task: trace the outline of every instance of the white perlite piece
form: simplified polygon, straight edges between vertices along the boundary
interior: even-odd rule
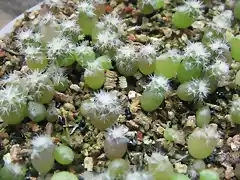
[[[179,173],[184,173],[182,174],[186,173],[188,168],[187,165],[183,164],[180,162],[174,164],[175,166],[175,170]]]
[[[80,92],[81,90],[81,88],[76,84],[72,84],[70,87],[70,89],[76,91],[76,92]]]
[[[119,85],[121,89],[124,89],[128,87],[127,80],[125,76],[120,76],[119,79]]]
[[[93,158],[91,157],[85,157],[84,162],[84,168],[88,170],[86,171],[93,171]]]
[[[133,91],[129,91],[128,94],[128,98],[131,100],[139,96],[137,92]]]
[[[203,29],[205,25],[203,21],[195,21],[192,25],[193,28],[196,29]]]
[[[231,148],[233,151],[238,151],[240,148],[240,135],[239,134],[232,137],[229,137],[227,141],[227,143]]]

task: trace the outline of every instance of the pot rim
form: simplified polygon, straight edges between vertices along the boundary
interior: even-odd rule
[[[5,26],[1,29],[0,30],[0,38],[1,38],[10,33],[14,30],[14,25],[17,20],[24,18],[24,13],[22,13],[22,14],[18,16],[14,19],[11,21]],[[45,2],[41,2],[39,3],[33,7],[27,10],[26,12],[29,12],[39,10],[41,9],[41,5]]]

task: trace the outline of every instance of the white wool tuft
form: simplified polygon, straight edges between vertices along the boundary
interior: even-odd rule
[[[126,136],[127,131],[128,133],[128,128],[122,125],[118,125],[120,126],[115,126],[111,128],[109,128],[107,132],[106,139],[111,140],[109,141],[116,140],[117,140],[117,143],[125,143],[129,141],[129,140]]]
[[[95,8],[92,3],[85,1],[83,1],[79,3],[78,6],[79,13],[84,13],[89,16],[91,17],[95,16],[94,9],[95,11]]]
[[[150,76],[151,80],[151,81],[148,85],[147,84],[145,88],[153,92],[156,92],[158,95],[163,96],[165,93],[164,94],[162,90],[167,91],[169,91],[170,87],[169,84],[169,80],[163,76],[152,75],[154,76]]]
[[[199,100],[204,100],[202,99],[206,98],[209,93],[209,83],[208,81],[203,79],[204,80],[200,79],[195,79],[189,82],[187,90],[189,94],[192,94],[195,98]]]

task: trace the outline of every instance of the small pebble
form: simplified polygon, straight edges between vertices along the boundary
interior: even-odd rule
[[[240,134],[236,135],[233,137],[229,137],[227,141],[228,146],[230,146],[233,151],[238,151],[240,148],[240,135],[238,135]]]
[[[61,125],[65,125],[65,118],[61,116],[59,116],[58,121],[59,124]]]
[[[79,125],[80,128],[84,128],[86,124],[84,120],[80,120]]]
[[[196,116],[188,116],[184,126],[186,127],[195,128],[196,126]]]
[[[71,111],[75,111],[75,108],[73,104],[69,103],[64,103],[64,109],[67,110]]]
[[[150,145],[155,143],[156,142],[149,138],[151,137],[148,136],[144,136],[143,139],[143,143],[146,145]]]
[[[161,27],[162,26],[165,25],[165,22],[162,18],[158,18],[157,21]]]
[[[165,37],[170,38],[172,34],[172,30],[169,28],[165,28],[164,27],[163,32],[165,36]]]
[[[181,39],[185,42],[189,41],[188,40],[188,37],[184,32],[181,37]]]
[[[28,66],[22,66],[21,70],[19,70],[23,73],[26,73],[30,70]]]
[[[207,164],[214,164],[215,162],[215,155],[214,151],[211,155],[204,159],[204,162]]]
[[[124,89],[128,87],[128,85],[127,80],[125,76],[120,76],[119,79],[119,87],[122,89]]]
[[[133,119],[133,116],[129,108],[126,108],[125,111],[125,115],[127,120],[129,120]]]
[[[143,43],[146,43],[148,40],[149,39],[147,35],[141,34],[140,35],[136,35],[136,40]]]
[[[91,157],[85,157],[84,162],[84,168],[88,171],[93,171],[93,158]]]
[[[82,135],[83,133],[83,136],[86,132],[87,134],[88,128],[86,125],[86,124],[84,120],[81,120],[79,123],[78,127]]]
[[[183,164],[180,162],[174,164],[175,166],[175,170],[179,173],[181,173],[185,174],[186,173],[188,168],[187,165]]]
[[[120,114],[117,120],[117,122],[123,123],[126,122],[126,117],[124,115]]]
[[[136,130],[139,129],[139,125],[132,120],[129,121],[128,120],[126,124],[129,128],[130,129],[132,130],[132,129]]]
[[[70,89],[75,90],[73,91],[80,92],[81,90],[81,88],[76,84],[72,84],[71,86],[70,84]]]
[[[128,98],[131,100],[135,98],[136,98],[138,93],[134,91],[129,91],[128,94]]]
[[[11,61],[6,61],[5,64],[7,67],[11,67],[13,65]]]
[[[233,167],[230,165],[229,164],[226,168],[225,174],[225,178],[228,179],[230,179],[234,177],[235,175]]]
[[[175,116],[174,112],[170,111],[168,111],[168,117],[171,121],[172,120],[176,117]]]
[[[192,25],[193,28],[198,29],[203,29],[205,25],[204,24],[202,21],[195,21]]]

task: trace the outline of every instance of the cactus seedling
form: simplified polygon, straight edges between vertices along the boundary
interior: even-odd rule
[[[128,161],[123,159],[114,159],[116,160],[112,160],[108,167],[108,172],[110,177],[114,179],[123,178],[128,172],[130,168],[130,165]]]
[[[226,42],[222,39],[214,39],[209,45],[209,46],[211,50],[215,55],[215,56],[224,55],[224,53],[230,49]]]
[[[237,61],[240,61],[240,53],[238,48],[240,44],[240,35],[235,36],[237,37],[232,38],[230,43],[231,45],[231,54],[233,58]]]
[[[146,111],[153,111],[157,109],[161,104],[164,98],[166,91],[168,91],[169,90],[168,79],[167,79],[162,76],[151,76],[151,82],[146,86],[144,91],[141,97],[141,107]]]
[[[78,36],[80,33],[80,29],[75,20],[64,20],[60,23],[59,27],[60,25],[59,29],[60,27],[60,34],[64,36],[68,37],[74,41],[77,41],[78,40]]]
[[[230,113],[232,121],[233,122],[237,124],[240,124],[240,99],[237,99],[233,101],[230,109]]]
[[[104,55],[99,57],[95,60],[99,62],[102,67],[105,71],[113,68],[112,63],[112,62],[111,58],[107,55]]]
[[[199,172],[205,169],[206,167],[206,165],[204,161],[202,160],[196,159],[198,160],[194,160],[192,166],[192,168],[198,172]]]
[[[59,67],[53,64],[51,64],[47,70],[46,72],[49,76],[51,79],[53,83],[54,89],[57,91],[62,92],[66,91],[69,85],[67,77],[65,75],[65,69]]]
[[[29,103],[28,101],[28,116],[31,120],[35,122],[39,122],[44,120],[46,116],[46,112],[47,114],[45,106],[37,102],[30,101]]]
[[[28,46],[25,50],[24,48],[24,52],[26,59],[26,63],[30,69],[35,70],[35,69],[42,70],[48,65],[48,61],[47,58],[42,51],[40,47]]]
[[[235,80],[235,84],[238,86],[240,86],[240,69],[236,74]]]
[[[95,45],[97,48],[103,52],[107,52],[110,57],[114,55],[115,54],[117,49],[123,44],[119,38],[120,38],[120,35],[112,30],[110,29],[106,29],[108,30],[103,30],[103,31],[97,34]]]
[[[220,14],[213,17],[213,22],[214,24],[212,26],[214,29],[215,30],[219,32],[220,31],[221,33],[221,30],[226,30],[230,28],[232,24],[233,17],[233,13],[232,10],[226,10],[224,11]],[[214,38],[213,36],[212,39]]]
[[[177,90],[177,94],[180,99],[184,101],[191,101],[196,100],[194,101],[200,100],[198,101],[203,101],[204,97],[205,99],[209,93],[209,85],[208,81],[199,79],[196,79],[189,82],[184,83],[179,86]]]
[[[9,180],[23,180],[25,179],[26,169],[24,165],[14,162],[12,160],[10,153],[3,155],[4,165],[0,170],[0,179]]]
[[[93,29],[95,29],[95,28],[97,21],[97,16],[95,14],[95,8],[92,3],[91,3],[87,1],[83,1],[78,4],[78,12],[79,18],[78,22],[81,28],[82,32],[86,35],[92,35]]]
[[[19,50],[23,50],[28,46],[37,46],[41,45],[41,39],[42,35],[39,33],[35,33],[34,34],[33,29],[21,29],[17,32],[16,36],[17,40],[17,46],[21,49]]]
[[[141,72],[146,75],[153,73],[156,67],[156,50],[154,46],[150,44],[149,44],[141,47],[139,52],[138,55],[138,67]]]
[[[206,44],[204,45],[209,45],[211,43],[212,39],[216,39],[223,38],[223,34],[222,36],[221,31],[223,29],[216,29],[215,24],[211,26],[209,27],[211,28],[207,28],[204,32],[204,34],[202,38],[202,43]]]
[[[225,81],[223,80],[228,80],[229,76],[229,72],[230,72],[229,68],[229,64],[228,64],[219,58],[217,58],[214,63],[207,67],[206,70],[205,75],[208,79],[209,83],[210,92],[214,92],[217,88],[218,86],[218,82]]]
[[[171,178],[171,180],[190,180],[190,178],[186,175],[178,173],[175,173]]]
[[[173,16],[173,24],[178,28],[186,28],[192,25],[192,24],[201,13],[201,10],[203,6],[201,1],[197,0],[186,0],[188,1],[184,1],[184,5],[178,6],[174,15]]]
[[[17,40],[21,42],[21,43],[25,43],[30,40],[34,37],[34,34],[32,29],[22,29],[18,31],[16,35]]]
[[[203,43],[208,44],[214,39],[224,38],[224,34],[226,30],[230,29],[232,23],[233,15],[231,10],[225,10],[220,14],[213,17],[213,19],[212,23],[209,24],[210,28],[207,28],[204,33],[202,40]]]
[[[184,57],[188,59],[190,59],[196,62],[196,64],[201,64],[206,65],[210,60],[208,59],[211,55],[209,51],[207,49],[202,43],[198,42],[194,42],[194,43],[191,42],[185,47],[184,52]]]
[[[218,173],[216,171],[209,169],[204,169],[206,170],[202,170],[200,173],[200,180],[220,180]]]
[[[238,1],[235,5],[234,10],[234,14],[236,19],[240,20],[240,2]]]
[[[137,71],[138,69],[137,58],[136,47],[132,45],[124,45],[126,46],[121,46],[118,50],[117,48],[116,57],[116,66],[118,70],[122,75],[126,76],[130,76],[134,75]]]
[[[100,62],[96,61],[90,62],[88,63],[84,73],[84,78],[85,82],[90,88],[95,89],[99,89],[104,84],[105,80],[105,75],[104,70],[101,66]]]
[[[173,171],[173,166],[169,160],[167,156],[163,156],[162,154],[158,153],[153,153],[148,159],[148,168],[150,172],[151,172],[155,179],[168,179],[172,176],[174,172]]]
[[[210,124],[210,125],[207,126],[203,128],[198,128],[193,131],[188,138],[188,150],[189,152],[194,158],[199,159],[203,159],[207,157],[212,153],[218,142],[219,138],[217,130],[217,127],[214,126]]]
[[[59,117],[59,113],[57,109],[54,105],[55,104],[50,104],[47,109],[46,115],[46,119],[48,122],[52,122],[53,123],[57,121]]]
[[[55,93],[52,82],[51,81],[49,78],[47,73],[43,73],[39,71],[34,71],[28,74],[23,78],[26,83],[26,87],[28,88],[28,94],[31,99],[43,104],[47,104],[52,100]]]
[[[54,153],[55,160],[59,163],[63,165],[66,165],[71,164],[74,159],[74,153],[71,148],[68,148],[70,147],[63,145],[59,145],[61,146],[56,147]]]
[[[123,21],[120,16],[114,13],[113,15],[112,13],[110,14],[104,15],[101,19],[101,21],[97,22],[96,27],[93,32],[92,37],[92,38],[94,42],[100,37],[101,39],[101,33],[108,34],[108,32],[112,32],[117,33],[113,36],[117,35],[119,36],[118,38],[122,35],[124,34],[125,25]]]
[[[196,120],[197,126],[202,128],[203,127],[206,125],[208,125],[211,120],[211,113],[209,107],[205,106],[197,110],[196,115]]]
[[[26,92],[23,91],[23,89],[17,86],[9,85],[11,86],[6,86],[6,87],[0,90],[0,115],[4,122],[8,124],[19,124],[24,118],[26,114],[26,103],[27,99],[26,96]]]
[[[57,22],[56,17],[50,12],[47,13],[42,16],[39,16],[39,28],[42,35],[41,39],[44,43],[52,41],[52,39],[58,36],[60,32],[58,31],[59,27],[58,23]]]
[[[43,175],[47,173],[53,168],[54,164],[54,155],[53,155],[55,147],[51,138],[51,137],[46,136],[42,135],[42,136],[35,137],[32,141],[33,148],[32,146],[31,161],[33,166],[39,173],[39,174]]]
[[[72,173],[66,171],[62,171],[60,172],[54,173],[54,174],[51,179],[52,180],[78,180],[78,177]]]
[[[53,60],[57,65],[62,66],[68,66],[72,65],[75,61],[76,59],[76,55],[74,51],[75,47],[70,40],[66,37],[60,36],[55,37],[49,42],[47,44],[48,51],[47,52],[48,58]]]
[[[7,74],[0,82],[1,83],[4,85],[10,86],[11,85],[16,85],[22,87],[22,80],[20,76],[21,75],[16,72],[12,72],[12,73]]]
[[[190,60],[191,61],[187,60],[183,60],[180,65],[178,69],[177,75],[177,79],[180,83],[184,83],[191,80],[195,78],[199,78],[201,74],[202,70],[202,65],[200,64],[195,64],[195,62]]]
[[[89,119],[92,124],[97,128],[101,130],[103,130],[110,127],[117,119],[119,115],[122,111],[122,107],[119,100],[117,95],[115,91],[107,92],[106,92],[102,90],[98,93],[95,93],[95,96],[87,101],[84,101],[81,106],[80,110],[82,115]]]
[[[115,32],[121,34],[124,32],[124,23],[120,16],[116,14],[106,14],[108,15],[104,15],[102,19],[97,25],[99,29],[105,30],[110,29]]]
[[[164,6],[164,0],[141,0],[138,2],[138,6],[142,13],[146,14],[150,14],[155,10],[159,9]]]
[[[124,126],[115,126],[115,127],[108,129],[108,130],[105,136],[104,147],[104,151],[106,155],[109,159],[113,159],[122,158],[122,156],[126,153],[127,149],[127,142],[129,141],[127,137],[126,136],[127,131],[128,133],[128,129]]]
[[[176,130],[172,128],[166,128],[164,131],[164,138],[169,141],[173,142],[176,141],[177,137],[178,139],[178,134],[177,130]]]
[[[154,73],[157,75],[161,75],[168,78],[172,78],[175,77],[178,71],[182,57],[177,49],[172,49],[165,53],[160,56],[156,58],[156,68]]]
[[[85,42],[83,43],[79,46],[77,46],[75,50],[77,55],[78,55],[77,61],[79,65],[85,68],[89,62],[91,62],[95,60],[95,52],[94,52],[92,47],[88,46]]]
[[[189,43],[186,47],[184,51],[184,60],[182,61],[178,70],[177,78],[180,83],[186,82],[191,80],[194,78],[199,78],[203,67],[207,67],[206,66],[209,62],[210,61],[209,58],[211,55],[208,51],[206,47],[201,43],[199,42],[195,42],[197,43]]]

